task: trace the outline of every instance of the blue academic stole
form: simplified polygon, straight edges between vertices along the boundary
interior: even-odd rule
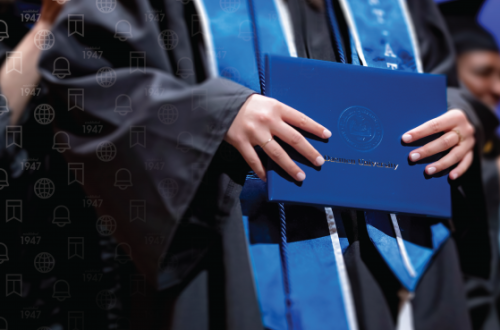
[[[338,225],[342,226],[340,214],[337,210],[325,207],[325,216],[330,232],[329,236],[291,243],[287,242],[284,206],[280,203],[280,211],[282,239],[280,243],[270,240],[266,233],[267,227],[252,228],[245,209],[258,207],[255,201],[266,197],[265,183],[249,174],[241,197],[247,236],[259,237],[259,243],[249,244],[250,256],[264,325],[271,329],[323,329],[334,320],[336,329],[357,329],[357,322],[349,284],[342,255],[349,244],[346,237],[339,236]],[[250,0],[232,1],[196,0],[195,4],[202,21],[205,41],[209,56],[209,70],[213,76],[225,77],[264,94],[263,73],[264,54],[291,56],[290,37],[285,34],[283,13],[277,0]],[[404,0],[339,0],[350,31],[352,63],[381,68],[414,72],[422,72],[415,36]],[[412,294],[432,257],[449,236],[447,228],[439,223],[430,227],[433,243],[432,248],[420,246],[402,239],[396,215],[382,212],[367,212],[365,216],[370,239],[406,290]],[[331,0],[326,0],[329,19],[340,61],[347,62],[339,41],[340,36]],[[263,214],[264,219],[270,223],[278,221],[275,214],[271,216]],[[422,232],[429,233],[423,225]],[[393,231],[394,235],[386,234]]]
[[[417,41],[405,0],[339,0],[351,34],[352,55],[359,57],[360,62],[352,59],[353,64],[360,64],[373,67],[388,69],[422,73],[423,69],[420,59]],[[396,215],[379,212],[366,211],[365,216],[369,235],[372,241],[395,275],[409,292],[414,292],[419,280],[430,262],[432,257],[449,236],[449,230],[441,223],[429,226],[424,219],[418,226],[423,236],[429,228],[432,236],[432,248],[416,245],[402,239]],[[385,234],[382,228],[388,224],[393,227],[395,237]]]

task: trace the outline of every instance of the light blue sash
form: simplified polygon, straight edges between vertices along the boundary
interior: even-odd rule
[[[405,0],[339,0],[353,38],[354,44],[358,55],[364,65],[373,67],[414,72],[423,72],[420,60],[417,42],[406,4]]]

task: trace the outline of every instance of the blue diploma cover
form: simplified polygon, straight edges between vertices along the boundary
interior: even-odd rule
[[[266,57],[265,95],[276,99],[300,111],[330,130],[333,134],[329,139],[323,140],[309,133],[299,130],[326,160],[322,167],[316,167],[291,147],[274,137],[306,174],[304,182],[297,182],[270,159],[267,176],[269,201],[303,203],[421,215],[444,218],[451,218],[451,203],[450,188],[446,170],[430,177],[424,173],[425,166],[441,158],[443,153],[414,163],[408,157],[410,151],[433,140],[437,135],[408,144],[403,143],[401,138],[404,133],[444,113],[447,109],[445,76],[423,74],[356,66],[323,61],[270,55]]]

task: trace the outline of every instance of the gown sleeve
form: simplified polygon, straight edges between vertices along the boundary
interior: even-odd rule
[[[6,135],[7,126],[11,125],[10,120],[11,112],[9,108],[9,103],[8,99],[2,92],[0,87],[0,115],[0,168],[4,168],[10,177],[17,177],[21,176],[22,169],[19,164],[21,158],[25,158],[26,154],[25,150],[16,146],[7,147]],[[7,53],[14,50],[17,45],[28,31],[26,27],[20,23],[16,16],[14,16],[14,5],[2,5],[0,12],[0,19],[6,23],[8,37],[4,38],[0,42],[0,67],[3,65],[7,57]],[[23,126],[28,120],[30,116],[30,111],[24,111],[15,126]],[[26,108],[30,108],[32,104],[32,99],[29,103]],[[40,92],[37,96],[44,93]],[[32,97],[37,99],[38,97]]]
[[[212,160],[240,107],[254,91],[231,81],[218,77],[203,79],[206,69],[195,38],[189,29],[191,14],[182,11],[182,2],[165,1],[162,9],[152,8],[147,0],[118,1],[115,8],[98,8],[95,1],[73,0],[66,4],[54,26],[55,46],[43,53],[39,65],[43,80],[50,89],[50,100],[56,110],[54,133],[58,135],[54,141],[63,146],[64,155],[70,166],[74,165],[83,171],[79,178],[86,193],[104,199],[98,214],[112,216],[117,222],[115,237],[121,242],[124,256],[133,259],[140,270],[153,285],[157,285],[157,265],[168,249],[178,227],[187,211]],[[68,168],[68,177],[73,174]]]

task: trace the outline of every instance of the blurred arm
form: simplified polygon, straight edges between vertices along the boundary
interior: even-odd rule
[[[20,63],[13,63],[13,61],[19,61],[19,58],[7,58],[4,62],[0,70],[0,89],[7,98],[9,103],[9,108],[11,112],[10,120],[10,124],[15,125],[19,120],[31,97],[31,93],[21,93],[23,87],[27,85],[37,85],[40,79],[40,75],[37,68],[38,61],[40,57],[41,50],[35,46],[34,37],[39,31],[49,29],[50,25],[40,20],[33,28],[12,51],[22,53],[21,60],[22,74],[14,70],[8,72],[8,67],[20,67]]]

